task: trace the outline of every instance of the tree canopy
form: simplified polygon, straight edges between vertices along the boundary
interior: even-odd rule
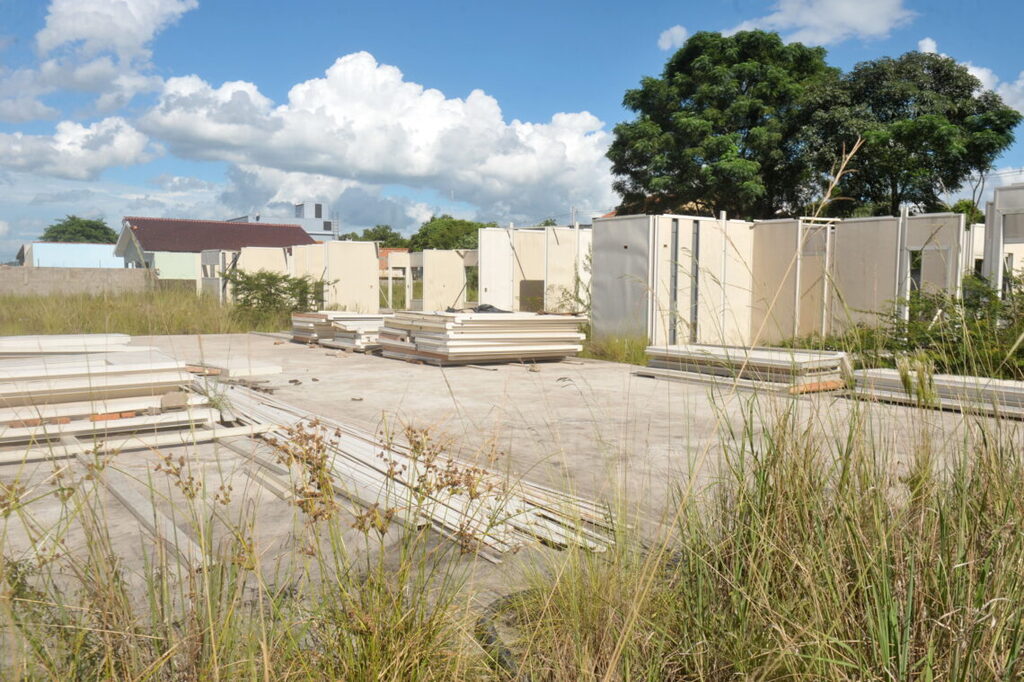
[[[389,248],[398,247],[408,247],[408,240],[405,236],[393,229],[390,225],[383,224],[379,224],[371,228],[365,228],[361,234],[354,232],[346,233],[339,236],[341,240],[363,241],[374,241],[379,242],[380,246]]]
[[[948,208],[949,211],[956,213],[961,213],[967,216],[967,224],[985,223],[985,215],[973,200],[964,198],[958,201]]]
[[[426,249],[476,249],[478,244],[478,229],[485,227],[494,227],[495,223],[484,223],[459,219],[446,214],[439,216],[433,216],[427,221],[423,223],[419,229],[409,240],[409,246],[414,252]]]
[[[108,243],[112,244],[117,242],[118,234],[106,224],[103,220],[82,218],[74,215],[68,215],[62,220],[54,223],[47,227],[41,237],[41,241],[52,242],[100,243]]]
[[[698,209],[707,212],[727,211],[740,217],[770,216],[806,202],[814,171],[801,130],[809,122],[812,111],[807,105],[812,93],[838,80],[839,72],[825,63],[825,49],[784,42],[776,33],[743,30],[729,37],[713,32],[697,32],[668,61],[660,78],[643,78],[640,88],[626,91],[623,104],[638,115],[635,121],[617,124],[608,156],[617,179],[613,186],[622,198],[619,212],[662,212]]]
[[[897,58],[886,57],[859,64],[823,97],[810,130],[816,139],[813,147],[824,153],[819,167],[826,172],[838,148],[860,137],[865,141],[853,164],[855,171],[845,176],[838,191],[853,201],[837,204],[848,211],[856,205],[873,204],[877,213],[898,214],[903,204],[911,204],[923,210],[943,210],[942,194],[958,190],[971,175],[989,171],[997,157],[1015,141],[1013,131],[1022,115],[1004,103],[996,93],[983,90],[980,82],[962,65],[943,55],[909,52]]]
[[[783,41],[775,32],[747,31],[728,36],[703,31],[694,35],[666,62],[661,78],[643,78],[640,88],[626,91],[623,104],[637,115],[635,120],[618,124],[608,153],[621,201],[618,212],[725,211],[739,218],[766,218],[803,213],[810,202],[818,198],[840,155],[860,137],[864,142],[836,194],[847,200],[830,203],[830,210],[837,215],[895,213],[906,203],[923,210],[942,210],[941,196],[960,189],[969,177],[990,170],[997,157],[1014,142],[1013,131],[1022,117],[950,57],[916,52],[864,62],[845,74],[826,64],[826,50]]]

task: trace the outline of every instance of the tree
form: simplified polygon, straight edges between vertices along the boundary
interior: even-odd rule
[[[851,72],[843,76],[839,85],[819,95],[830,102],[816,109],[812,131],[818,148],[827,154],[861,136],[865,142],[855,161],[856,171],[845,177],[839,193],[854,200],[836,205],[850,212],[857,204],[874,204],[877,212],[897,215],[904,204],[912,204],[923,210],[942,210],[941,194],[958,190],[971,175],[988,171],[998,156],[1014,142],[1013,130],[1022,116],[1004,103],[996,93],[982,90],[981,84],[965,67],[942,55],[910,52],[898,58],[883,58],[858,64]],[[830,162],[826,157],[819,164],[826,169]]]
[[[985,214],[981,211],[973,200],[969,199],[961,199],[948,208],[949,211],[956,213],[961,213],[967,216],[966,220],[968,224],[985,223]]]
[[[384,224],[379,224],[371,228],[365,228],[361,234],[352,232],[340,235],[339,238],[343,240],[362,241],[375,241],[379,243],[381,247],[391,248],[408,246],[408,239],[388,225]]]
[[[839,71],[826,65],[824,49],[784,43],[778,34],[760,31],[743,31],[727,37],[713,32],[697,32],[668,61],[660,78],[644,77],[640,87],[626,92],[623,105],[637,114],[636,120],[617,125],[608,155],[616,178],[614,188],[622,196],[619,212],[663,212],[699,209],[704,212],[726,211],[738,217],[767,217],[796,212],[810,199],[815,173],[802,131],[813,113],[806,105],[812,93],[838,80]]]
[[[557,226],[558,224],[555,218],[549,217],[538,223],[538,226],[544,227],[551,226]]]
[[[422,224],[418,231],[409,239],[409,248],[414,251],[420,251],[426,249],[476,249],[478,244],[478,229],[485,227],[494,227],[495,223],[483,223],[459,219],[446,214],[439,216],[432,216],[429,220]]]
[[[49,226],[41,236],[41,240],[48,242],[107,243],[112,244],[117,242],[118,234],[102,220],[86,219],[73,215],[68,215],[64,219]]]

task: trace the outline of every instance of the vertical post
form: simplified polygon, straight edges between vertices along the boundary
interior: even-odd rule
[[[679,246],[679,222],[677,218],[673,218],[671,222],[671,266],[669,292],[668,337],[668,345],[675,345],[678,341],[678,326],[679,322],[678,303],[678,288],[680,261]]]
[[[727,294],[726,287],[729,281],[728,274],[728,225],[727,214],[724,210],[719,213],[719,222],[721,227],[722,239],[722,254],[720,278],[721,296],[721,305],[719,318],[720,330],[723,345],[726,340],[725,334],[727,318]]]
[[[801,292],[802,249],[803,241],[803,219],[797,219],[796,238],[795,268],[794,277],[794,309],[793,314],[792,337],[795,338],[799,336]]]
[[[700,292],[699,287],[699,277],[701,264],[700,259],[700,234],[701,220],[692,220],[692,226],[690,267],[691,265],[690,316],[689,343],[697,343],[698,337]]]

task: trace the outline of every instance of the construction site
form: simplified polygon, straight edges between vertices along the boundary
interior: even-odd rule
[[[912,358],[895,358],[895,367],[866,366],[855,351],[785,347],[793,339],[816,338],[908,313],[905,301],[914,291],[959,294],[963,278],[975,270],[1012,276],[1012,245],[1021,240],[1011,194],[998,191],[986,225],[969,228],[958,213],[847,220],[810,218],[756,222],[688,216],[615,216],[581,226],[481,230],[479,250],[388,255],[387,299],[382,298],[374,243],[338,243],[203,254],[203,291],[230,300],[233,285],[219,279],[227,268],[326,274],[325,309],[293,312],[291,331],[212,335],[135,336],[102,334],[0,337],[0,475],[5,559],[31,573],[55,565],[50,588],[76,590],[75,565],[106,565],[133,600],[152,593],[155,574],[172,594],[240,559],[257,583],[240,582],[240,595],[281,581],[322,586],[344,576],[402,575],[412,536],[441,552],[447,569],[463,576],[454,592],[468,615],[484,623],[473,645],[506,673],[514,646],[491,621],[503,600],[526,591],[565,556],[621,557],[625,544],[675,556],[671,537],[691,507],[709,505],[747,456],[758,462],[783,433],[824,454],[845,440],[882,458],[878,474],[898,490],[923,455],[950,467],[973,448],[1022,441],[1024,382],[989,377],[941,374]],[[644,339],[645,367],[580,357],[587,339]],[[327,547],[344,547],[339,562],[308,563]],[[410,309],[381,308],[401,286]],[[170,599],[183,609],[193,598]]]

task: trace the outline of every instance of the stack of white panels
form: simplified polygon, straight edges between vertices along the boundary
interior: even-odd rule
[[[690,344],[686,345],[652,346],[646,349],[649,369],[636,373],[645,375],[684,379],[692,375],[706,375],[756,381],[800,385],[841,380],[845,353],[789,349],[754,348]]]
[[[31,357],[51,355],[126,352],[152,349],[145,347],[130,346],[131,337],[125,334],[83,334],[79,335],[44,335],[0,337],[0,357]]]
[[[324,312],[316,313],[292,313],[292,341],[300,343],[315,344],[321,339],[332,339],[334,331],[331,322],[330,313]]]
[[[528,313],[460,313],[399,311],[380,330],[379,338],[384,357],[442,365],[497,363],[526,361],[559,360],[581,352],[584,335],[578,330],[586,318],[581,316]]]
[[[186,364],[159,353],[135,352],[136,353],[85,354],[77,356],[54,356],[31,359],[9,359],[0,361],[0,407],[6,408],[86,401],[102,401],[131,397],[160,395],[182,389],[191,383],[192,375],[184,369]]]
[[[966,413],[1024,418],[1024,382],[972,376],[936,375],[922,377],[912,369],[906,376],[907,384],[898,369],[868,369],[854,372],[854,393],[860,397],[879,401],[961,411]]]
[[[372,352],[380,349],[378,337],[379,331],[387,319],[394,315],[367,315],[355,313],[344,313],[332,318],[333,334],[333,339],[320,341],[321,345],[334,348],[359,352]]]

